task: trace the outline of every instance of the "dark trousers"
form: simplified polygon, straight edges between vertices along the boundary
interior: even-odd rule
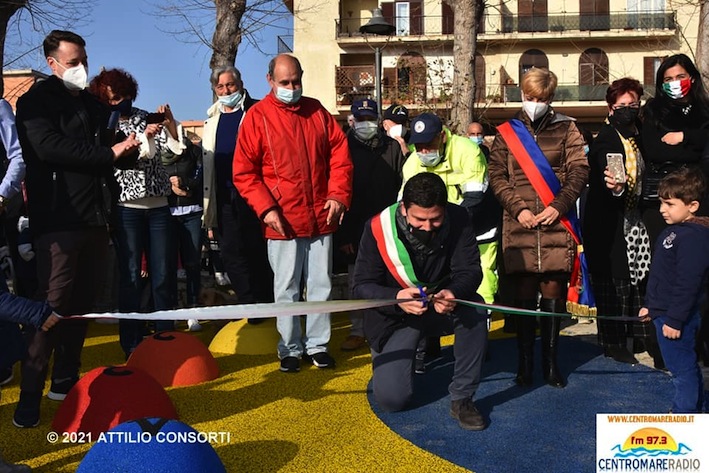
[[[395,331],[384,345],[380,353],[372,351],[373,374],[372,381],[375,398],[384,411],[400,411],[408,405],[413,397],[414,357],[419,340],[423,337],[455,333],[453,350],[455,359],[453,377],[448,389],[452,400],[471,399],[480,384],[481,369],[487,343],[487,315],[470,308],[459,306],[450,316],[443,316],[431,310],[424,315],[424,328],[403,327]]]
[[[262,225],[251,208],[239,196],[233,196],[229,202],[220,204],[217,212],[218,224],[217,237],[220,246],[222,262],[240,303],[273,302],[273,273],[268,261],[266,243],[263,234]]]
[[[39,288],[39,299],[46,299],[59,315],[80,315],[91,312],[98,289],[99,273],[105,270],[108,248],[108,232],[103,226],[90,229],[49,233],[38,236],[34,243],[37,261]],[[21,391],[31,393],[41,393],[44,387],[49,359],[54,351],[52,379],[78,378],[81,352],[87,329],[87,320],[65,320],[47,333],[28,326],[25,333],[29,356],[22,362],[22,370]]]

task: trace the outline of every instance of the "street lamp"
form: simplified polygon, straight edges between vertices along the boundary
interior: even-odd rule
[[[371,34],[383,36],[389,36],[394,32],[396,28],[385,20],[380,8],[376,8],[372,10],[372,17],[366,24],[360,27],[359,31],[364,34]],[[378,112],[380,119],[382,115],[382,62],[381,53],[382,47],[378,46],[374,48],[375,54],[375,96],[378,106]]]

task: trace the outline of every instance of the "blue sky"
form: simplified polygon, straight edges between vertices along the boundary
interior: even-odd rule
[[[85,24],[72,29],[86,39],[89,59],[89,78],[93,77],[102,66],[107,68],[120,67],[132,74],[139,84],[139,93],[135,105],[150,111],[163,103],[169,103],[178,120],[196,120],[206,118],[206,110],[213,103],[209,86],[209,62],[211,51],[204,46],[183,43],[158,29],[160,19],[147,14],[148,8],[146,2],[133,0],[125,2],[118,2],[114,0],[98,0],[93,10],[86,15],[91,18]],[[243,41],[239,47],[236,66],[242,73],[245,86],[254,98],[262,98],[268,91],[268,86],[265,78],[268,62],[277,52],[277,36],[287,34],[283,29],[270,28],[261,33],[261,49],[268,54],[263,54]],[[25,60],[23,66],[49,72],[41,52]],[[23,38],[23,48],[29,42],[40,45],[44,34],[25,34]],[[21,68],[14,64],[8,68]]]

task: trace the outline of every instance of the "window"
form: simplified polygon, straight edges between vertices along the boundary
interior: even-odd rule
[[[522,76],[530,69],[533,67],[544,68],[548,68],[549,63],[547,57],[544,52],[536,49],[533,49],[525,51],[520,59],[519,68],[519,80],[521,81]]]
[[[397,36],[408,36],[410,33],[410,6],[408,2],[396,2],[395,5],[395,12],[396,24],[395,22]]]

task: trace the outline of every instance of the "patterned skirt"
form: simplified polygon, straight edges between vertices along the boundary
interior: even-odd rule
[[[642,306],[645,292],[644,284],[633,286],[628,279],[620,279],[592,277],[592,283],[599,316],[637,317],[639,310]],[[609,320],[598,320],[598,334],[599,344],[604,347],[619,346],[626,347],[626,338],[631,337],[638,339],[650,338],[655,341],[655,332],[652,323],[615,321]]]

